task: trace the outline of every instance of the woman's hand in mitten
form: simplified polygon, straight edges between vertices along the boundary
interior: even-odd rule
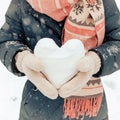
[[[94,52],[91,51],[87,53],[80,61],[77,68],[78,68],[78,72],[76,76],[74,77],[69,81],[62,86],[59,90],[59,95],[64,98],[71,96],[77,95],[77,93],[79,97],[78,90],[79,92],[81,88],[83,88],[86,83],[91,79],[92,75],[98,72],[101,66],[101,61],[98,55]]]
[[[43,68],[42,62],[41,62],[39,58],[38,58],[33,54],[30,52],[26,50],[27,51],[19,52],[18,52],[15,58],[16,62],[16,66],[18,70],[26,75],[27,77],[41,92],[42,93],[46,96],[51,99],[56,99],[58,95],[58,91],[57,90],[47,79],[41,72],[41,71]]]

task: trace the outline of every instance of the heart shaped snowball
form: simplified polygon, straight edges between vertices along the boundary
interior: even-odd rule
[[[77,69],[77,65],[82,57],[85,55],[85,49],[83,44],[80,40],[74,39],[72,39],[66,42],[62,47],[58,47],[54,41],[52,39],[48,38],[42,38],[44,39],[40,39],[36,45],[34,50],[34,54],[38,57],[39,57],[41,62],[43,63],[44,67],[43,71],[42,71],[46,76],[51,83],[57,88],[60,88],[61,86],[62,85],[68,81],[78,72]]]

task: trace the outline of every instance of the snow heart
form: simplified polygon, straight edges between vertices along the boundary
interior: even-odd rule
[[[83,43],[79,40],[75,39],[72,39],[65,43],[62,47],[58,47],[54,41],[52,39],[48,38],[44,38],[40,40],[39,40],[35,47],[34,52],[35,55],[40,58],[40,59],[44,66],[44,70],[42,71],[46,76],[51,83],[57,88],[58,88],[73,77],[77,72],[77,65],[80,59],[85,55],[85,51]]]

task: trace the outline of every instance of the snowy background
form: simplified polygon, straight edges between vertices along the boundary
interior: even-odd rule
[[[23,87],[25,83],[26,79],[26,77],[17,77],[12,74],[6,70],[6,69],[0,62],[0,120],[18,120],[20,105],[21,98]],[[109,112],[109,120],[120,120],[120,100],[120,71],[118,71],[113,74],[109,76],[104,77],[102,78],[103,84],[105,88],[105,90],[107,97]],[[4,16],[7,9],[11,0],[0,0],[0,25],[1,27],[4,22]],[[120,1],[118,0],[116,0],[117,4],[120,10]]]

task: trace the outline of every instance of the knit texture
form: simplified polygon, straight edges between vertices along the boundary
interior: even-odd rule
[[[71,39],[78,39],[82,41],[84,45],[86,50],[93,48],[102,44],[104,38],[105,28],[105,20],[103,2],[102,0],[27,0],[29,4],[33,7],[33,9],[41,13],[43,13],[49,16],[55,20],[60,21],[66,18],[65,24],[64,26],[62,38],[62,42],[63,44],[67,41]],[[97,116],[97,114],[100,108],[102,100],[103,88],[100,78],[94,79],[93,78],[87,82],[85,86],[81,89],[79,96],[73,96],[65,99],[64,102],[64,111],[65,117],[69,117],[70,119],[74,118],[79,119],[84,119],[84,115],[91,117]]]

